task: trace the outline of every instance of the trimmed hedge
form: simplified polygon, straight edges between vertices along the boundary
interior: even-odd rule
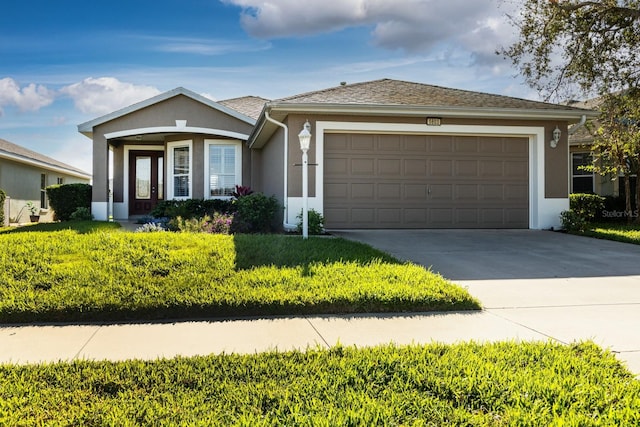
[[[49,199],[49,203],[55,214],[54,219],[62,221],[66,221],[70,220],[73,213],[79,208],[91,208],[91,204],[92,186],[88,184],[76,183],[74,184],[53,185],[46,188],[47,195]]]

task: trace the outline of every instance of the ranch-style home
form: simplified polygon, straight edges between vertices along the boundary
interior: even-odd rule
[[[53,220],[53,212],[50,208],[45,188],[55,184],[90,183],[91,175],[79,169],[0,138],[0,189],[4,190],[7,196],[4,206],[0,206],[5,210],[5,222],[29,222],[30,213],[26,206],[29,201],[34,205],[41,221],[48,221]]]
[[[298,134],[308,120],[312,137],[309,153],[309,206],[324,215],[326,229],[387,228],[521,228],[542,229],[560,226],[559,212],[568,209],[570,189],[568,127],[596,115],[592,110],[396,80],[385,79],[346,85],[270,101],[252,96],[215,102],[181,87],[80,125],[79,131],[93,140],[93,215],[98,219],[124,219],[148,213],[160,199],[228,198],[236,185],[250,186],[253,190],[276,196],[284,207],[282,222],[284,228],[294,227],[302,207],[302,169]]]

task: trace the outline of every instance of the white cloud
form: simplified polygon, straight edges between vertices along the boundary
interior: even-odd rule
[[[85,114],[103,115],[154,96],[161,92],[156,88],[151,86],[142,86],[124,82],[112,77],[102,77],[98,78],[86,78],[82,82],[73,84],[62,88],[60,92],[70,97],[73,101],[76,108]]]
[[[373,26],[372,36],[374,45],[393,50],[398,49],[413,53],[427,52],[440,43],[462,47],[478,57],[478,62],[485,62],[495,56],[494,51],[501,40],[513,30],[506,24],[504,16],[505,11],[499,8],[499,1],[503,8],[508,7],[503,0],[362,0],[282,0],[275,2],[268,0],[220,0],[224,3],[242,7],[241,22],[246,31],[251,35],[262,38],[272,38],[296,35],[305,35],[336,31],[349,27]]]
[[[163,52],[190,54],[208,56],[221,55],[229,53],[248,52],[255,52],[267,50],[271,48],[271,44],[267,42],[254,42],[256,41],[247,42],[224,40],[195,38],[144,37],[158,43],[156,49]]]
[[[11,78],[0,79],[0,114],[1,116],[3,106],[12,106],[16,107],[21,111],[36,111],[51,104],[54,100],[56,96],[55,91],[50,90],[44,86],[38,85],[32,83],[26,86],[21,88],[19,84]]]

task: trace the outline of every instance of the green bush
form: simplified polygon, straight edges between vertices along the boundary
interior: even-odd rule
[[[164,217],[173,219],[179,217],[183,219],[201,218],[207,215],[211,216],[216,212],[225,214],[234,212],[234,207],[231,200],[221,199],[188,199],[186,200],[167,200],[159,202],[155,208],[151,211],[151,215],[156,218],[162,218]]]
[[[70,219],[70,220],[77,221],[82,221],[93,220],[93,216],[91,213],[90,209],[85,207],[79,207],[71,214]]]
[[[560,217],[563,229],[572,232],[583,232],[590,228],[590,225],[605,206],[605,198],[601,196],[593,194],[575,193],[577,194],[570,194],[570,209],[561,213]]]
[[[308,212],[308,233],[311,235],[320,235],[324,233],[324,219],[322,215],[318,212],[311,208]],[[303,213],[302,210],[296,218],[298,219],[297,230],[298,232],[302,233],[302,217]]]
[[[605,197],[593,194],[577,193],[570,195],[570,210],[574,211],[578,215],[588,222],[593,221],[596,217],[597,213],[604,208]]]
[[[5,221],[4,214],[4,205],[6,198],[6,193],[4,190],[0,189],[0,226],[1,228],[4,224],[4,219]]]
[[[274,223],[276,218],[276,214],[281,207],[277,199],[273,196],[268,197],[261,193],[255,193],[238,198],[234,203],[236,213],[232,228],[233,232],[266,233],[273,231],[276,227]]]
[[[74,184],[53,185],[46,188],[49,203],[55,214],[54,219],[62,221],[67,221],[71,219],[71,215],[79,208],[85,208],[90,209],[91,205],[91,200],[92,186],[88,184],[75,183]]]
[[[563,229],[570,232],[582,232],[588,229],[589,225],[589,222],[585,220],[584,216],[580,215],[575,211],[571,209],[561,212],[560,216]]]

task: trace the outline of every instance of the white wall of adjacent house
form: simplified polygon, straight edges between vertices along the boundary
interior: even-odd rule
[[[315,128],[315,147],[310,148],[315,151],[315,159],[317,160],[315,197],[309,197],[309,208],[323,213],[324,205],[323,185],[324,177],[324,133],[331,132],[377,133],[394,133],[470,135],[484,135],[529,138],[529,229],[547,229],[560,227],[560,212],[569,208],[569,198],[545,198],[545,133],[544,127],[468,125],[453,125],[431,126],[415,124],[344,122],[328,122],[317,121]],[[302,197],[288,197],[287,201],[289,206],[287,222],[294,224],[298,222],[296,218],[302,208]]]

